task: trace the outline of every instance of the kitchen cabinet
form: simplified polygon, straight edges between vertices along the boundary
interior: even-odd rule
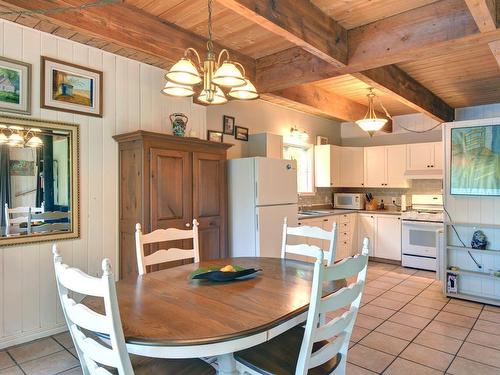
[[[341,151],[342,147],[333,145],[318,145],[314,147],[315,163],[315,181],[316,187],[337,187],[341,186],[340,179],[340,169]]]
[[[443,170],[443,142],[430,142],[426,143],[407,144],[407,148],[406,175],[415,178],[442,178]]]
[[[358,214],[358,243],[361,248],[364,238],[368,238],[369,242],[369,256],[374,256],[375,234],[375,216],[372,214]]]
[[[368,187],[408,188],[408,182],[405,176],[406,167],[406,145],[394,145],[392,146],[382,146],[368,147],[364,148],[364,175],[365,177],[364,186]]]
[[[264,157],[278,159],[283,159],[283,138],[281,135],[277,135],[269,133],[261,133],[257,134],[252,134],[249,136],[248,147],[248,157]]]
[[[377,215],[375,226],[375,244],[374,251],[375,257],[401,261],[401,220],[399,216],[389,215]]]
[[[340,185],[343,187],[364,187],[364,147],[341,147],[340,154]]]

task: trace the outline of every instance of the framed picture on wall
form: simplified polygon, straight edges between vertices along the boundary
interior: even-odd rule
[[[224,115],[223,118],[223,133],[229,135],[234,135],[235,125],[235,118],[230,116]]]
[[[97,117],[102,117],[102,109],[103,73],[96,70],[42,56],[41,61],[41,107],[44,108]]]
[[[249,137],[249,129],[244,127],[236,126],[235,127],[235,139],[244,141],[248,141]]]
[[[0,57],[0,111],[22,114],[31,114],[31,64],[9,59],[4,57]]]
[[[218,131],[208,130],[207,135],[207,139],[210,141],[223,143],[223,133]]]

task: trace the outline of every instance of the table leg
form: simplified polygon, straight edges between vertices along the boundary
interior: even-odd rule
[[[237,373],[236,366],[236,362],[234,358],[232,353],[228,353],[230,354],[226,354],[217,356],[218,370],[218,374],[221,375],[236,375]]]

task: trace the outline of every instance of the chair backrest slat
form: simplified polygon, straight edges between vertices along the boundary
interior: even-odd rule
[[[338,354],[342,346],[344,339],[345,341],[346,332],[341,332],[335,340],[324,346],[312,354],[310,359],[309,368],[313,368],[318,366],[328,361],[334,357]]]
[[[368,255],[359,254],[351,258],[346,258],[337,263],[333,267],[326,269],[323,274],[324,280],[341,280],[358,273],[366,266]]]
[[[194,259],[194,262],[199,262],[198,222],[194,218],[191,230],[183,230],[175,228],[162,229],[158,229],[148,234],[143,235],[141,225],[137,222],[135,235],[136,247],[136,253],[139,276],[147,273],[147,266],[173,261],[189,259]],[[148,245],[172,241],[184,240],[187,239],[193,239],[193,249],[180,249],[175,247],[167,249],[158,250],[151,254],[145,255],[143,246]]]
[[[330,231],[327,231],[321,228],[312,226],[301,226],[297,227],[287,227],[287,234],[291,235],[308,237],[320,239],[325,240],[331,240],[332,235]]]
[[[323,298],[322,302],[319,307],[318,312],[321,313],[325,313],[337,310],[355,301],[362,292],[364,286],[364,282],[360,281],[355,284],[350,284],[347,288],[343,288],[329,296]]]
[[[329,322],[322,326],[318,327],[314,334],[314,342],[325,340],[329,340],[333,337],[337,335],[346,329],[353,319],[355,321],[357,310],[350,310],[345,312],[340,316],[333,319]]]
[[[103,365],[116,368],[119,375],[133,375],[134,373],[127,350],[123,333],[116,293],[115,283],[109,259],[105,259],[102,263],[103,276],[100,278],[92,277],[77,269],[64,264],[55,244],[53,248],[55,270],[57,286],[64,315],[78,355],[84,374],[98,374],[107,375],[111,373]],[[75,301],[72,297],[75,293],[103,298],[104,302],[104,315],[94,311],[87,307]],[[109,338],[109,346],[104,345],[90,337],[90,333],[97,334],[107,334]]]

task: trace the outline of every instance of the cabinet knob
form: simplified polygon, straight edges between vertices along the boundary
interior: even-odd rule
[[[434,165],[431,165],[431,168],[434,168]]]

